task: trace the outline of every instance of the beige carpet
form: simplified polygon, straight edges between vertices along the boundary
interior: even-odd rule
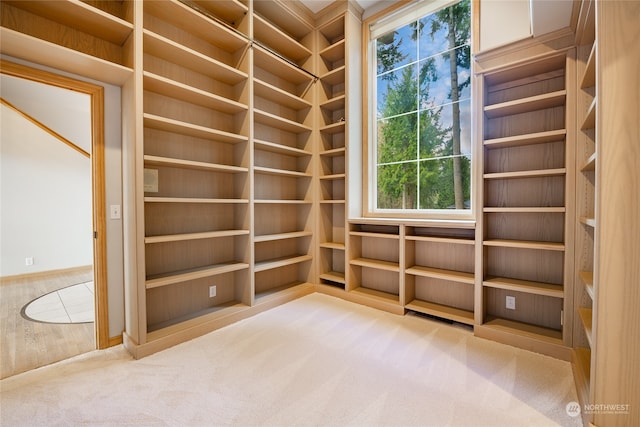
[[[396,316],[319,294],[313,294],[194,340],[137,361],[132,360],[121,346],[104,351],[97,351],[0,381],[0,425],[5,426],[203,426],[226,425],[249,426],[536,426],[580,426],[581,420],[567,416],[565,408],[576,396],[569,363],[474,337],[469,330],[414,316]]]

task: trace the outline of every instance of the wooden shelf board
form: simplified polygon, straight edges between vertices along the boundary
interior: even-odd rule
[[[482,212],[489,213],[565,213],[567,209],[563,206],[558,207],[484,207]]]
[[[133,69],[59,45],[0,26],[0,35],[2,54],[18,58],[54,68],[63,71],[76,74],[81,74],[86,77],[118,86],[122,85],[133,76]]]
[[[483,286],[488,287],[508,290],[552,297],[557,298],[564,298],[564,293],[563,286],[553,284],[515,279],[502,277],[488,277],[483,282]]]
[[[78,0],[54,1],[17,1],[3,0],[3,2],[74,29],[78,30],[120,46],[124,43],[133,31],[133,24],[93,6]]]
[[[248,106],[239,102],[219,96],[191,86],[145,71],[143,74],[143,82],[144,90],[147,90],[190,103],[215,110],[223,113],[234,114],[249,110]]]
[[[312,255],[301,255],[299,256],[287,257],[283,257],[266,261],[256,262],[254,268],[254,272],[260,272],[268,270],[296,264],[306,262],[312,260]]]
[[[306,47],[259,15],[254,13],[254,37],[259,41],[272,48],[276,49],[278,53],[295,62],[299,63],[307,58],[311,56],[312,52]]]
[[[233,53],[241,49],[249,46],[249,41],[245,38],[234,31],[179,1],[155,1],[145,2],[144,7],[145,13],[149,13],[154,16],[178,28],[183,28],[188,32],[199,38],[219,47],[228,52]],[[183,23],[188,23],[187,27]]]
[[[308,126],[302,124],[276,115],[259,109],[254,108],[254,118],[256,122],[272,127],[293,133],[311,132],[312,129]]]
[[[594,228],[596,227],[596,222],[595,218],[591,217],[581,216],[580,219],[580,223],[581,223],[587,226]]]
[[[184,270],[155,276],[149,276],[145,282],[145,288],[150,289],[165,286],[192,280],[204,278],[250,268],[248,263],[243,263],[235,262],[233,263],[226,263],[191,269]]]
[[[257,139],[254,139],[254,148],[260,150],[272,152],[278,154],[282,154],[290,156],[299,157],[311,156],[313,154],[311,152],[298,148],[271,142]]]
[[[143,33],[143,46],[144,52],[191,69],[197,72],[211,77],[218,81],[231,85],[234,85],[248,79],[248,75],[243,72],[203,54],[150,31],[144,28]]]
[[[435,268],[430,267],[418,266],[417,265],[406,269],[405,272],[412,275],[446,280],[469,284],[474,284],[474,273],[470,273],[458,271]]]
[[[329,200],[320,200],[320,203],[323,204],[344,204],[346,201],[343,199],[331,199]]]
[[[254,64],[259,67],[280,78],[295,85],[299,85],[303,83],[311,83],[313,79],[313,76],[275,55],[259,45],[253,45],[254,59]]]
[[[305,172],[293,171],[281,169],[270,168],[258,166],[254,166],[254,172],[262,174],[280,176],[286,176],[300,178],[309,178],[313,175]]]
[[[485,173],[484,176],[485,179],[513,179],[524,178],[547,177],[562,176],[566,174],[566,168],[557,168],[553,169],[536,170],[518,171],[511,172],[489,173]]]
[[[340,16],[339,18],[332,20],[325,24],[324,24],[318,29],[320,34],[330,43],[337,43],[344,39],[345,25],[345,21],[344,16]]]
[[[563,345],[562,332],[553,329],[497,317],[489,316],[482,326],[500,331],[535,339],[553,344]]]
[[[155,129],[173,133],[227,143],[236,143],[248,141],[248,136],[241,135],[197,125],[151,114],[144,112],[144,126]]]
[[[341,84],[345,82],[345,78],[346,66],[340,66],[328,72],[321,76],[320,75],[320,80],[324,83],[331,85]]]
[[[494,118],[530,112],[545,109],[556,107],[564,105],[566,97],[566,90],[562,90],[553,92],[496,104],[485,106],[484,111],[487,118]]]
[[[171,167],[188,169],[212,171],[231,173],[241,173],[248,172],[248,168],[244,167],[217,164],[173,158],[160,157],[158,156],[144,155],[144,161],[145,165]]]
[[[579,276],[581,279],[584,285],[585,289],[587,293],[590,297],[593,302],[594,298],[594,293],[593,272],[591,271],[579,271]]]
[[[593,45],[584,70],[580,86],[583,90],[584,89],[595,86],[596,66],[596,42]]]
[[[329,271],[331,272],[321,273],[319,276],[320,279],[343,284],[343,285],[346,284],[345,273],[343,272]]]
[[[148,326],[147,342],[151,342],[170,337],[175,334],[178,334],[190,328],[218,319],[236,314],[249,309],[249,306],[235,301],[219,305],[206,309],[160,323]]]
[[[320,108],[330,111],[336,111],[345,109],[346,101],[346,96],[345,94],[329,99],[319,104]]]
[[[516,81],[527,80],[539,81],[546,78],[545,74],[561,71],[563,76],[566,62],[566,55],[560,54],[552,56],[533,62],[528,61],[525,63],[520,62],[512,66],[497,65],[494,69],[485,70],[485,82],[489,88]],[[542,78],[538,78],[541,74]]]
[[[322,181],[340,180],[346,178],[346,174],[342,173],[341,174],[323,175],[322,175],[318,178]]]
[[[224,199],[202,198],[192,198],[170,197],[144,197],[144,203],[176,203],[219,204],[248,204],[248,199]]]
[[[486,246],[503,247],[507,247],[525,249],[533,249],[557,251],[564,251],[565,247],[563,243],[554,242],[532,241],[518,240],[496,239],[484,240],[483,243]]]
[[[270,100],[295,110],[301,110],[311,108],[312,104],[304,99],[279,88],[257,78],[254,78],[254,95]]]
[[[224,230],[220,231],[216,231],[192,233],[176,234],[167,235],[149,236],[145,237],[144,240],[145,244],[161,243],[168,242],[183,241],[201,239],[208,239],[215,238],[236,236],[249,234],[249,230]]]
[[[595,127],[596,117],[596,98],[594,98],[588,109],[582,124],[581,130],[593,129]]]
[[[369,237],[376,238],[393,239],[398,240],[400,235],[396,234],[382,233],[371,232],[351,231],[349,234],[352,236]]]
[[[345,121],[341,121],[339,122],[333,123],[322,127],[320,128],[320,132],[326,134],[331,134],[344,133],[345,131],[346,123]]]
[[[344,251],[345,249],[345,245],[344,243],[332,242],[324,242],[319,244],[320,247],[323,248],[335,250],[339,250]]]
[[[308,200],[286,199],[254,199],[254,203],[257,204],[275,204],[292,205],[296,204],[300,205],[307,204],[312,204],[313,202]]]
[[[385,303],[399,304],[399,296],[397,295],[368,288],[363,286],[359,286],[349,292],[355,294],[376,300]]]
[[[590,381],[591,359],[591,350],[587,348],[581,347],[574,348],[575,356],[574,360],[577,365],[580,369],[587,386],[588,391],[588,385]]]
[[[591,171],[595,171],[597,159],[596,153],[594,151],[594,153],[590,155],[588,159],[584,162],[581,168],[581,171],[584,172]]]
[[[592,309],[581,307],[579,307],[577,311],[581,320],[587,339],[589,343],[590,347],[593,347],[592,338],[592,332],[593,334],[592,325]]]
[[[451,320],[457,322],[470,325],[474,325],[474,313],[470,311],[435,303],[415,299],[405,305],[405,308],[422,313]]]
[[[344,156],[346,153],[346,148],[344,147],[338,147],[340,148],[336,148],[320,152],[320,156],[325,157],[335,157]]]
[[[327,61],[332,63],[341,59],[345,58],[345,39],[341,39],[335,43],[326,47],[319,52],[319,56],[323,59]]]
[[[277,234],[259,235],[254,237],[254,241],[255,243],[272,241],[290,239],[298,238],[309,237],[313,235],[313,233],[309,231],[296,231],[298,232],[278,233]]]
[[[561,141],[566,137],[567,129],[559,129],[557,130],[517,135],[505,137],[486,140],[484,142],[484,146],[488,148],[503,148],[546,143]]]
[[[396,262],[392,262],[381,260],[365,258],[358,258],[350,260],[350,264],[368,268],[372,268],[382,270],[396,272],[400,272],[399,264]]]
[[[467,245],[475,245],[475,240],[471,239],[450,237],[430,236],[411,235],[407,235],[405,239],[409,241],[424,241],[440,243],[447,243]]]

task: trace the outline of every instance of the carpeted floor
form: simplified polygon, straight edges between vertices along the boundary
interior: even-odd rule
[[[323,295],[312,294],[207,335],[137,361],[131,359],[121,345],[104,351],[97,351],[0,381],[0,425],[5,426],[122,426],[207,426],[226,425],[249,426],[510,426],[581,426],[580,417],[573,418],[566,414],[566,404],[577,399],[569,363],[474,337],[470,330],[414,316],[397,316]]]

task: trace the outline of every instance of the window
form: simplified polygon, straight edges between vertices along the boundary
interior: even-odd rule
[[[407,10],[398,12],[370,26],[369,58],[369,147],[369,213],[428,215],[432,213],[453,212],[469,213],[471,202],[471,57],[470,53],[471,9],[469,0],[444,5],[436,0],[418,4]]]

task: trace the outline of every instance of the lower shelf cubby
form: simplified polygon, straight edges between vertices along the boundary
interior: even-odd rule
[[[304,284],[309,283],[308,279],[311,268],[311,256],[308,255],[304,256],[284,258],[257,263],[255,267],[255,303],[260,303],[273,297],[276,297],[279,293],[287,291]]]
[[[346,284],[345,273],[345,245],[340,243],[320,243],[320,257],[319,261],[320,273],[319,278],[321,283],[340,287],[344,289]]]
[[[248,264],[243,269],[163,286],[146,289],[147,325],[147,330],[157,336],[163,335],[163,329],[190,321],[195,322],[212,320],[215,316],[220,316],[230,311],[248,307],[250,300],[250,286]],[[210,290],[211,286],[215,286],[215,296],[210,298]],[[147,338],[153,340],[153,335]]]
[[[407,301],[405,308],[422,313],[470,325],[474,325],[474,297],[473,274],[467,279],[462,276],[459,277],[466,282],[459,282],[433,277],[425,277],[413,274],[409,268],[405,277],[405,297]],[[436,274],[446,271],[442,270],[430,269]]]
[[[562,345],[562,321],[563,299],[547,296],[484,286],[484,307],[485,313],[483,326],[496,327],[513,333],[538,337],[555,341]],[[513,297],[515,301],[515,309],[506,308],[507,297]]]

